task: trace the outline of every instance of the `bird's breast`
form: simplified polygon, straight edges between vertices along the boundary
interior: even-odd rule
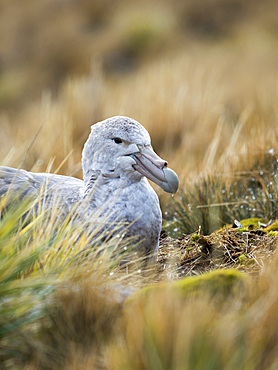
[[[138,246],[139,251],[145,254],[151,252],[156,252],[158,248],[158,242],[161,228],[162,218],[158,197],[146,179],[142,177],[141,181],[132,182],[127,185],[116,179],[111,180],[106,183],[102,183],[100,187],[96,187],[92,189],[93,193],[91,196],[91,210],[93,213],[97,210],[101,209],[105,218],[109,215],[109,223],[117,222],[124,222],[127,227],[125,233],[125,237],[130,237],[137,242],[140,242]]]
[[[122,190],[122,192],[118,194],[117,200],[113,208],[113,210],[119,219],[126,221],[128,226],[126,236],[135,236],[140,243],[138,247],[142,252],[146,253],[156,251],[158,247],[158,242],[161,228],[162,216],[158,198],[156,194],[147,181],[142,183],[140,182]]]

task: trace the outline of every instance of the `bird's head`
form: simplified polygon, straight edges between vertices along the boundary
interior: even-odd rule
[[[167,167],[167,162],[163,160],[153,151],[149,134],[145,128],[138,122],[133,119],[122,116],[116,116],[97,123],[92,126],[90,135],[84,147],[82,157],[83,174],[85,182],[90,180],[90,176],[94,172],[102,173],[102,175],[112,178],[123,177],[134,181],[138,181],[144,176],[158,185],[166,192],[175,193],[178,188],[178,178],[174,171]]]

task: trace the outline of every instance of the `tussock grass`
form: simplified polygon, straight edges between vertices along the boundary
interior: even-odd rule
[[[179,299],[172,290],[151,295],[144,304],[139,300],[132,306],[127,308],[125,320],[124,342],[120,345],[115,345],[115,351],[109,364],[112,368],[149,369],[155,366],[159,368],[182,368],[186,369],[195,368],[221,369],[248,368],[275,368],[277,361],[277,356],[275,352],[277,348],[276,325],[275,320],[272,314],[277,307],[277,293],[271,298],[274,286],[265,285],[266,281],[262,278],[257,282],[253,282],[247,291],[243,289],[220,304],[219,300],[206,295],[189,297],[185,300]],[[273,278],[273,272],[265,274],[264,279]],[[273,331],[265,328],[270,328],[273,324]],[[162,297],[167,294],[167,301]]]
[[[77,327],[68,328],[74,337],[80,323],[80,317],[84,316],[84,330],[90,332],[91,328],[87,328],[86,309],[92,317],[92,326],[96,332],[106,328],[108,337],[109,331],[107,317],[113,322],[114,307],[119,306],[125,296],[124,289],[128,289],[122,283],[126,275],[130,276],[130,281],[135,281],[132,271],[140,269],[143,262],[138,255],[134,261],[121,267],[120,262],[126,254],[131,253],[130,240],[123,242],[114,229],[124,231],[124,226],[118,223],[107,231],[105,217],[97,227],[88,225],[75,223],[75,209],[63,220],[59,215],[59,206],[47,212],[42,205],[48,201],[42,197],[39,201],[23,201],[8,194],[1,201],[0,238],[0,298],[1,302],[0,339],[1,343],[0,358],[4,365],[11,361],[15,367],[34,358],[40,368],[52,368],[51,361],[57,366],[67,360],[67,353],[72,340],[79,342],[80,338],[84,338],[84,343],[88,341],[87,334],[82,332],[74,339],[66,335],[66,342],[60,346],[66,351],[59,355],[64,361],[52,358],[52,352],[57,350],[56,342],[65,337],[64,326],[71,322],[75,314]],[[88,291],[93,300],[88,303],[88,308],[96,304],[97,297],[108,305],[106,317],[102,316],[104,312],[102,302],[94,314],[82,306]],[[61,339],[52,330],[60,319],[62,316],[65,322],[61,322]],[[93,343],[99,343],[98,333],[91,333]],[[83,295],[79,314],[76,305],[81,293]],[[117,280],[118,287],[107,287],[108,283]],[[68,311],[68,302],[73,302],[72,315]],[[100,313],[100,322],[96,327],[94,321]],[[111,290],[111,301],[105,299],[109,294]],[[112,297],[118,295],[115,304]],[[44,342],[37,346],[43,338]],[[74,295],[79,296],[75,301]],[[141,285],[137,280],[137,286]]]
[[[161,201],[165,226],[174,239],[165,235],[161,239],[158,263],[143,270],[141,258],[136,257],[133,264],[119,264],[127,249],[119,255],[120,242],[116,235],[108,240],[101,227],[92,229],[75,225],[72,213],[60,223],[58,207],[49,214],[43,208],[44,192],[33,214],[33,203],[17,202],[7,208],[3,197],[0,202],[0,366],[4,369],[90,369],[94,368],[125,369],[276,369],[278,364],[277,311],[277,231],[274,223],[277,218],[277,168],[278,138],[277,125],[278,75],[276,1],[269,0],[263,5],[249,1],[223,0],[208,1],[206,6],[197,1],[130,4],[126,2],[96,1],[63,2],[33,1],[27,3],[17,0],[0,3],[0,34],[1,65],[0,84],[0,164],[36,171],[55,172],[82,177],[80,165],[81,151],[93,123],[113,115],[128,115],[140,121],[150,132],[154,148],[180,176],[180,191],[172,199],[155,186]],[[183,298],[169,283],[169,289],[155,290],[157,284],[195,275],[203,275],[211,270],[232,268],[246,272],[245,283],[224,296],[206,291],[196,296],[194,290]],[[261,226],[253,228],[230,229],[228,224],[251,217],[261,218]],[[134,298],[133,304],[124,304],[126,298],[146,285],[154,292],[144,301]],[[186,284],[196,281],[187,277]]]
[[[200,228],[202,233],[206,235],[222,227],[227,224],[233,224],[234,219],[240,220],[248,218],[259,218],[265,220],[266,223],[274,220],[278,218],[277,189],[278,189],[277,178],[278,162],[277,155],[272,148],[269,152],[265,153],[253,154],[251,158],[246,155],[240,155],[235,160],[239,162],[236,167],[232,163],[230,169],[223,169],[223,173],[217,172],[212,172],[208,175],[204,174],[198,178],[184,190],[180,190],[179,197],[172,200],[171,205],[165,215],[165,226],[174,236],[181,236],[183,233],[190,234],[196,231]],[[218,167],[221,171],[221,162]]]

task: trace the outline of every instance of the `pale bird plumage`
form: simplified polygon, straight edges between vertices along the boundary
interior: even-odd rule
[[[20,193],[22,197],[38,197],[43,185],[47,185],[48,194],[57,192],[59,199],[59,208],[62,214],[66,215],[75,207],[80,221],[94,219],[93,215],[100,209],[105,213],[105,203],[109,209],[111,220],[123,221],[128,226],[125,233],[125,237],[135,237],[134,242],[138,243],[136,248],[145,255],[157,256],[162,219],[158,196],[148,182],[147,178],[159,185],[166,192],[175,193],[178,188],[178,176],[167,167],[167,163],[163,160],[153,151],[149,133],[141,124],[133,119],[122,116],[116,116],[97,123],[92,126],[90,135],[84,146],[82,157],[83,181],[72,177],[42,173],[34,173],[7,167],[0,167],[0,195],[4,195],[10,190],[12,194]],[[48,196],[49,200],[48,207],[52,206],[53,194]]]

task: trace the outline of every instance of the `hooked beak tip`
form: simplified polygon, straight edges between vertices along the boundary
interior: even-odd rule
[[[179,180],[177,174],[172,170],[166,167],[163,170],[163,171],[166,181],[161,184],[162,189],[165,191],[173,194],[177,192],[179,185]]]

